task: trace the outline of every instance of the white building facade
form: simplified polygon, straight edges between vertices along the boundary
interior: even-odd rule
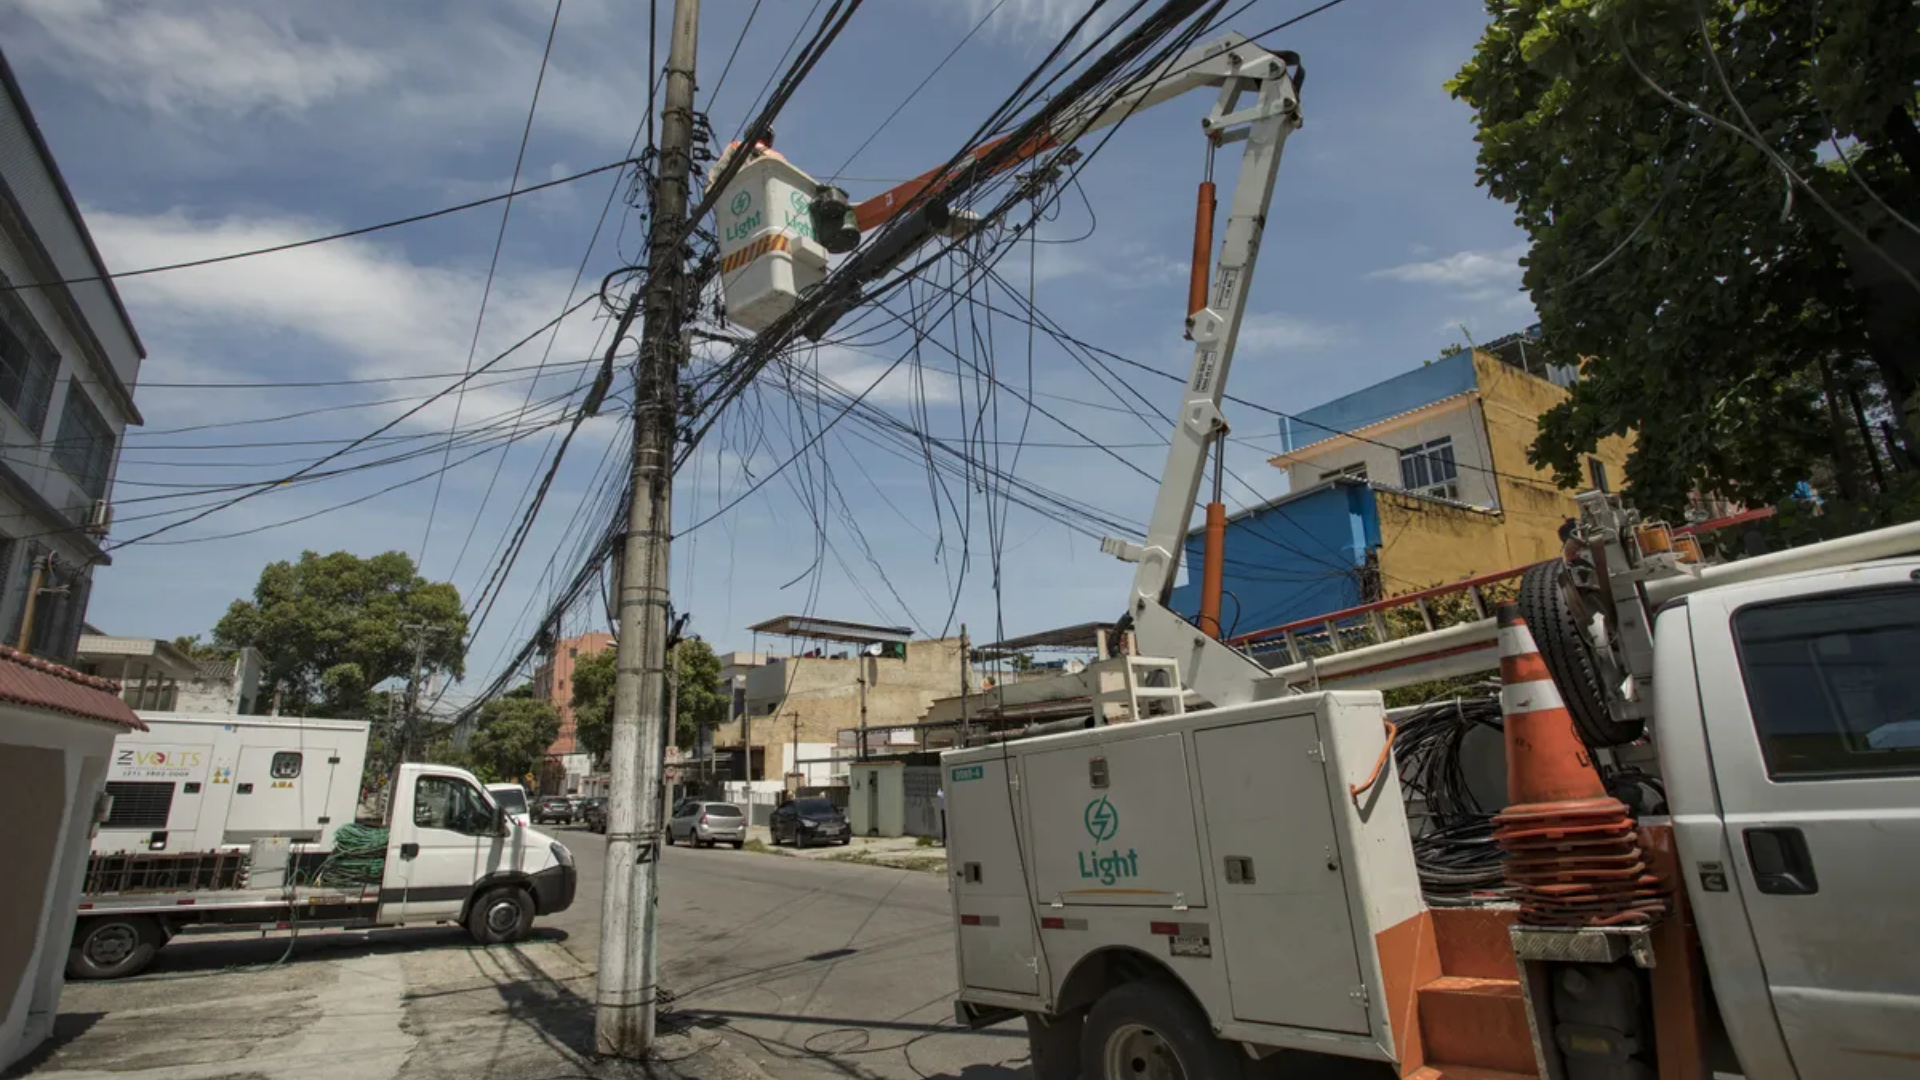
[[[0,463],[0,639],[18,643],[30,592],[34,594],[31,652],[71,663],[82,628],[95,568],[111,563],[102,546],[111,517],[111,488],[125,428],[142,422],[132,397],[145,351],[79,211],[4,55],[0,55],[0,439],[7,451]]]

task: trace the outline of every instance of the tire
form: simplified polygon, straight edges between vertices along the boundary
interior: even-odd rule
[[[1204,1013],[1180,989],[1155,979],[1125,983],[1102,996],[1088,1013],[1081,1042],[1081,1078],[1091,1080],[1235,1080],[1243,1075],[1242,1055],[1231,1044],[1216,1037]]]
[[[731,845],[736,851],[744,849],[744,840],[741,841],[734,841]]]
[[[851,842],[851,837],[849,836],[841,839],[837,842],[838,846],[849,846]]]
[[[84,918],[77,924],[66,967],[67,977],[73,980],[103,980],[129,977],[145,969],[166,939],[162,929],[152,917],[140,915],[110,915]]]
[[[1629,744],[1644,734],[1644,723],[1613,721],[1607,705],[1608,695],[1603,678],[1562,589],[1566,576],[1565,565],[1556,560],[1532,566],[1523,577],[1517,600],[1518,606],[1566,704],[1582,740],[1591,748],[1605,748]]]
[[[503,885],[487,890],[472,905],[468,913],[467,928],[470,935],[479,945],[488,946],[514,943],[525,939],[530,934],[534,917],[534,904],[526,890],[516,885]]]

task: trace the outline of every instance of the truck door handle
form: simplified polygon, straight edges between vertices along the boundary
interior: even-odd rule
[[[1818,882],[1804,835],[1799,828],[1785,827],[1781,828],[1750,828],[1743,832],[1756,886],[1761,893],[1777,895],[1811,895],[1818,892]]]
[[[401,859],[414,859],[419,853],[419,844],[412,842],[402,843],[400,850]]]

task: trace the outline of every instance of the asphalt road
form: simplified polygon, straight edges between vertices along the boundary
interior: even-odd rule
[[[661,863],[661,985],[674,996],[667,1023],[709,1026],[780,1077],[955,1078],[990,1080],[1028,1076],[1024,1028],[1010,1024],[974,1034],[953,1027],[956,969],[945,879],[943,875],[730,850],[671,847]],[[580,829],[560,828],[556,833],[575,853],[581,885],[573,908],[542,923],[567,934],[563,945],[587,966],[597,965],[600,907],[605,870],[603,838]]]

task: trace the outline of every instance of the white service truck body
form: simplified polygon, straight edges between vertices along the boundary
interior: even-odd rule
[[[337,826],[354,820],[368,743],[368,721],[289,717],[191,715],[152,712],[139,714],[149,730],[118,736],[105,785],[114,805],[91,842],[94,854],[209,850],[244,846],[265,837],[330,846]]]
[[[1098,1005],[1124,989],[1137,1014],[1140,987],[1173,988],[1155,1022],[1177,1030],[1180,1007],[1193,1009],[1179,1054],[1219,1042],[1244,1061],[1284,1048],[1387,1062],[1421,1076],[1471,1075],[1479,1062],[1434,1060],[1435,1046],[1463,1044],[1424,1014],[1429,991],[1390,961],[1420,954],[1395,933],[1439,925],[1421,895],[1402,792],[1390,759],[1380,771],[1387,716],[1375,691],[1312,693],[947,752],[943,756],[961,1021],[978,1026],[1018,1013],[1028,1017],[1037,1078],[1110,1075],[1097,1041],[1127,1048]],[[1673,835],[1673,888],[1684,891],[1685,926],[1704,956],[1699,1007],[1719,1014],[1698,1039],[1714,1074],[1757,1080],[1903,1080],[1920,1068],[1920,716],[1920,558],[1904,557],[1748,578],[1733,563],[1694,583],[1669,578],[1653,622],[1649,739],[1670,814],[1640,816],[1640,827]],[[1506,1064],[1501,1075],[1566,1076],[1568,1036],[1555,1019],[1554,967],[1590,947],[1596,958],[1655,963],[1647,929],[1565,931],[1516,929],[1508,963],[1518,960],[1533,1060]],[[1655,1011],[1638,1039],[1689,1046],[1693,1009]],[[1421,977],[1441,995],[1480,992],[1434,967]],[[1658,964],[1688,966],[1690,946],[1660,954]]]

